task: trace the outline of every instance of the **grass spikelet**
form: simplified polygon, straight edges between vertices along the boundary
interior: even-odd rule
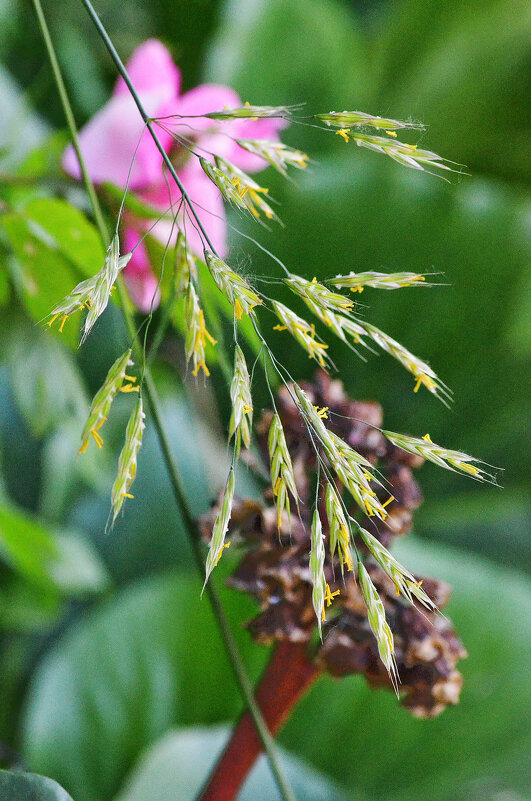
[[[230,390],[232,405],[232,411],[229,430],[229,440],[235,434],[236,450],[236,455],[239,455],[242,440],[248,449],[250,444],[253,410],[249,375],[244,355],[240,347],[236,344],[235,349],[234,372]]]
[[[353,570],[350,551],[350,538],[349,527],[341,501],[336,491],[331,483],[327,483],[325,495],[325,503],[330,535],[329,545],[332,558],[337,548],[342,570],[346,564],[348,570]]]
[[[131,415],[126,429],[124,445],[119,458],[118,474],[112,489],[111,500],[113,512],[113,524],[121,509],[125,499],[134,497],[129,493],[136,475],[138,453],[142,443],[143,432],[145,427],[144,420],[145,416],[141,397],[139,397],[136,405]]]
[[[229,268],[227,264],[208,250],[205,250],[205,259],[210,272],[220,290],[234,307],[234,311],[236,319],[241,319],[243,313],[251,314],[253,309],[257,306],[262,304],[261,298],[250,286],[244,278]]]
[[[339,275],[332,279],[328,279],[328,283],[338,288],[347,288],[354,292],[362,292],[364,287],[368,287],[389,290],[414,286],[431,286],[431,283],[426,283],[424,275],[410,272],[386,273],[371,271],[356,273],[352,272],[347,275]]]
[[[315,279],[309,281],[299,276],[292,275],[284,281],[292,291],[305,301],[309,301],[323,311],[340,312],[350,311],[354,304],[351,299],[340,294],[333,292]]]
[[[51,326],[57,318],[61,317],[60,332],[71,314],[86,307],[88,311],[81,340],[82,345],[90,332],[95,322],[107,307],[111,291],[120,272],[126,265],[131,257],[131,253],[119,257],[119,240],[116,234],[107,251],[103,267],[95,276],[78,284],[67,297],[52,310],[48,325]]]
[[[110,368],[103,384],[95,395],[90,408],[88,417],[81,436],[83,442],[78,453],[85,453],[89,443],[90,435],[92,435],[98,447],[102,448],[103,440],[99,431],[108,417],[113,400],[119,391],[128,392],[139,391],[139,387],[134,385],[136,378],[126,375],[127,367],[133,364],[131,357],[132,350],[128,349],[125,353],[120,356]],[[126,378],[130,383],[123,384]]]
[[[383,430],[382,433],[390,442],[408,452],[419,455],[443,468],[464,474],[479,481],[496,484],[496,477],[477,465],[483,464],[481,461],[462,452],[448,449],[432,442],[428,433],[421,438],[414,437]]]
[[[211,119],[225,120],[236,119],[253,119],[290,116],[292,111],[296,106],[258,106],[247,103],[244,106],[232,109],[224,109],[221,111],[212,112],[202,115]]]
[[[328,346],[316,338],[315,326],[300,317],[283,304],[277,301],[272,301],[273,310],[283,325],[276,325],[273,329],[279,331],[288,330],[295,339],[308,354],[310,358],[315,359],[322,367],[326,367],[327,357],[325,352]]]
[[[266,188],[262,187],[247,174],[222,157],[216,156],[215,161],[219,172],[224,175],[233,187],[237,194],[240,202],[238,206],[249,211],[255,219],[259,219],[261,211],[267,219],[274,220],[280,222],[279,218],[265,199],[263,195],[267,195],[269,190]]]
[[[358,146],[372,150],[388,156],[400,164],[417,170],[424,171],[426,166],[452,172],[457,172],[447,164],[443,158],[434,152],[418,148],[417,146],[404,143],[392,138],[354,132],[344,129],[335,132],[342,134],[345,139],[354,141]]]
[[[412,574],[396,560],[392,554],[382,545],[379,540],[363,528],[359,527],[359,533],[365,544],[373,557],[389,577],[394,582],[397,596],[401,594],[412,604],[414,597],[425,606],[428,610],[433,611],[436,607],[427,594],[422,590],[421,582],[417,582]]]
[[[204,313],[199,304],[198,297],[192,282],[190,280],[186,293],[184,312],[186,327],[185,352],[187,361],[193,360],[193,375],[197,376],[201,368],[207,378],[210,374],[205,359],[205,348],[207,341],[213,346],[218,343],[208,332],[205,325]]]
[[[358,111],[348,111],[338,112],[332,111],[328,113],[316,114],[317,118],[324,122],[329,126],[343,129],[358,126],[365,126],[385,130],[386,132],[404,129],[424,129],[424,125],[420,123],[396,120],[389,118],[385,118]]]
[[[288,171],[288,167],[292,166],[298,169],[303,169],[307,167],[308,161],[308,156],[300,151],[281,142],[264,140],[235,139],[238,145],[249,152],[265,160],[285,177]]]
[[[313,605],[317,619],[320,636],[322,640],[322,623],[325,619],[325,613],[324,608],[326,593],[326,581],[324,571],[325,550],[324,545],[321,521],[317,509],[314,512],[311,529],[311,537],[310,570],[313,587],[312,594],[312,599]]]
[[[227,481],[221,506],[215,521],[213,528],[209,551],[207,557],[205,568],[206,575],[203,587],[203,592],[210,575],[217,565],[220,559],[224,549],[230,547],[230,542],[225,543],[225,538],[231,515],[234,495],[235,481],[234,471],[231,467]]]
[[[289,492],[297,502],[298,497],[292,463],[279,414],[274,414],[270,425],[268,441],[268,446],[270,461],[270,470],[273,493],[276,498],[277,512],[277,523],[279,530],[282,522],[282,511],[285,510],[289,521],[291,512],[290,507]]]
[[[360,587],[367,609],[367,615],[369,624],[377,642],[380,657],[388,672],[396,692],[398,691],[398,677],[394,649],[394,640],[392,632],[387,622],[383,603],[363,563],[358,559],[358,574]]]
[[[416,381],[414,392],[422,385],[446,404],[451,400],[451,392],[427,363],[418,358],[396,340],[372,324],[359,321],[356,322],[374,342],[398,361],[413,375]]]

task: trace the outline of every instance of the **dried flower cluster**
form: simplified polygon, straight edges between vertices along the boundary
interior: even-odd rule
[[[267,644],[277,641],[311,642],[317,624],[323,635],[313,656],[319,666],[334,676],[362,673],[372,686],[395,686],[404,705],[418,717],[431,717],[458,701],[462,680],[455,664],[467,654],[447,618],[437,613],[448,601],[450,587],[433,579],[413,577],[387,550],[394,538],[410,532],[413,513],[423,500],[412,471],[425,461],[422,455],[405,451],[381,434],[382,410],[376,403],[353,401],[346,397],[341,383],[319,371],[314,384],[302,386],[311,403],[327,412],[331,431],[355,449],[381,477],[381,484],[373,485],[382,498],[392,493],[385,520],[342,504],[342,491],[329,485],[320,495],[316,510],[312,513],[311,501],[319,458],[288,387],[280,390],[277,400],[277,413],[265,412],[258,425],[259,441],[265,457],[271,450],[271,430],[274,438],[283,431],[283,447],[289,458],[289,473],[293,475],[300,504],[299,515],[288,515],[283,507],[275,508],[272,489],[265,490],[263,504],[235,498],[229,528],[232,537],[246,546],[245,556],[229,581],[232,586],[250,593],[260,602],[260,613],[247,625],[256,641]],[[348,529],[351,513],[362,535],[356,539],[357,559]],[[213,516],[209,515],[202,520],[203,536],[210,542]],[[323,447],[320,456],[327,458]]]

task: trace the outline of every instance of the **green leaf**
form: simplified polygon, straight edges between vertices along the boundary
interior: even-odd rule
[[[24,217],[32,223],[31,229],[37,236],[44,234],[43,241],[57,250],[61,253],[86,276],[93,276],[101,267],[105,256],[97,230],[77,208],[63,200],[55,198],[37,198],[30,201],[24,206],[23,213]]]
[[[7,801],[72,801],[71,796],[54,781],[45,777],[30,773],[22,773],[0,770],[0,796]]]
[[[28,221],[17,213],[10,213],[0,217],[0,227],[6,236],[14,256],[12,268],[14,282],[23,303],[29,314],[36,322],[41,323],[50,313],[53,307],[69,293],[77,282],[76,275],[66,258],[54,248],[46,244],[31,232]],[[78,340],[78,333],[80,322],[79,315],[75,315],[66,325],[62,335],[64,341],[73,346]],[[56,326],[53,330],[55,335],[58,330]]]
[[[0,555],[13,569],[30,581],[64,595],[79,596],[103,590],[109,580],[100,561],[92,549],[79,535],[52,531],[23,512],[6,505],[0,505]]]
[[[303,700],[280,739],[289,748],[293,748],[324,772],[368,798],[401,801],[428,798],[432,801],[473,801],[498,795],[519,798],[526,793],[525,761],[531,745],[528,717],[529,688],[525,667],[531,657],[531,583],[515,571],[493,566],[488,561],[461,551],[411,541],[399,544],[395,551],[400,561],[418,574],[426,574],[447,580],[454,586],[451,603],[446,609],[469,653],[468,659],[458,664],[465,677],[460,703],[434,720],[416,720],[400,707],[390,691],[371,691],[361,679],[353,677],[342,681],[322,680]],[[315,738],[316,729],[328,732],[328,738]],[[360,770],[359,753],[363,755],[363,770]]]
[[[217,722],[234,716],[241,707],[239,696],[207,599],[200,600],[201,582],[182,577],[158,576],[131,586],[118,597],[86,616],[50,650],[35,673],[24,723],[25,752],[32,765],[62,782],[73,795],[85,801],[104,801],[111,799],[141,752],[174,723]],[[250,615],[251,603],[237,593],[224,591],[224,605],[252,676],[256,677],[267,653],[265,649],[252,647],[249,637],[236,622]]]
[[[54,176],[61,170],[61,161],[62,155],[69,141],[69,134],[65,131],[56,131],[47,138],[45,142],[36,149],[32,150],[17,169],[17,174],[22,177],[26,176],[33,180]]]
[[[194,801],[213,767],[230,734],[229,727],[216,727],[215,729],[195,728],[170,732],[152,746],[141,758],[140,761],[115,801],[151,801],[155,798],[159,801]],[[292,755],[280,749],[279,758],[285,775],[296,797],[305,801],[347,801],[347,796],[319,773]],[[261,756],[246,780],[238,796],[239,801],[282,801],[265,757]]]
[[[366,800],[407,801],[425,797],[433,801],[475,801],[474,781],[484,776],[486,798],[498,789],[521,793],[524,781],[522,767],[528,746],[527,719],[528,682],[524,667],[531,656],[531,588],[519,575],[462,552],[413,543],[400,548],[398,556],[409,568],[451,580],[456,587],[449,611],[471,655],[461,665],[466,678],[461,703],[434,721],[417,721],[399,706],[392,692],[369,690],[361,679],[321,680],[301,703],[281,738],[285,745]],[[110,799],[141,751],[174,724],[211,723],[232,718],[241,705],[206,599],[198,601],[200,583],[189,579],[157,577],[133,586],[79,623],[49,652],[35,673],[25,717],[23,739],[26,754],[36,768],[56,777],[75,795],[90,801]],[[265,649],[251,644],[238,622],[251,616],[251,606],[244,595],[224,590],[223,601],[253,679],[266,656]]]
[[[25,325],[22,321],[14,322],[17,328],[10,337],[8,356],[13,391],[19,408],[27,424],[35,435],[42,436],[67,420],[74,419],[80,423],[84,422],[88,409],[88,402],[78,369],[71,354],[53,337],[46,331],[33,327],[28,333]]]

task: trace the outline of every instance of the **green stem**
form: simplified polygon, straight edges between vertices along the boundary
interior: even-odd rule
[[[272,772],[284,801],[296,801],[284,777],[278,761],[275,744],[255,699],[252,686],[239,652],[215,585],[211,580],[207,583],[206,590],[235,676],[268,758]],[[204,562],[200,541],[196,534],[196,526],[170,447],[164,428],[158,394],[148,365],[144,365],[145,390],[151,410],[153,420],[176,501],[180,507],[198,571],[202,574],[204,570]],[[40,0],[32,0],[52,68],[63,109],[101,239],[104,248],[108,246],[109,235],[97,196],[82,156],[76,123],[48,27],[45,19]],[[198,223],[210,248],[214,250],[196,214],[191,202],[161,145],[142,107],[125,69],[108,36],[90,3],[82,0],[96,25],[128,86],[154,140],[161,151],[169,169]],[[137,359],[143,361],[143,353],[137,338],[135,326],[123,280],[121,276],[117,283],[120,303],[128,331],[134,343]]]

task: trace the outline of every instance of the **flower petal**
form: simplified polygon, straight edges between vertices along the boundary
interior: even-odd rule
[[[112,98],[87,124],[80,133],[81,150],[91,179],[96,183],[110,182],[122,187],[126,185],[128,175],[138,142],[142,136],[131,172],[130,185],[134,190],[160,179],[162,157],[149,134],[144,128],[144,123],[132,98],[127,95],[120,95]],[[62,162],[64,170],[74,177],[80,179],[81,174],[74,149],[71,145],[65,151]],[[172,138],[163,131],[159,131],[160,138],[164,148],[169,148]]]
[[[125,229],[123,240],[126,252],[133,250],[133,255],[123,271],[128,291],[134,303],[141,311],[146,313],[158,306],[160,299],[160,293],[158,287],[158,282],[152,271],[146,248],[143,242],[139,244],[140,234],[132,229]]]
[[[137,48],[136,48],[127,64],[127,70],[137,93],[147,93],[156,96],[159,104],[175,99],[179,96],[181,81],[180,71],[174,62],[168,49],[157,39],[149,39]],[[114,95],[128,95],[129,91],[123,79],[119,77],[114,90]]]

